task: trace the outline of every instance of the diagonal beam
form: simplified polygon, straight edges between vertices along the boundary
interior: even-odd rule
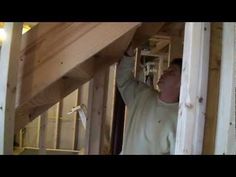
[[[15,130],[17,131],[24,126],[28,122],[34,119],[38,114],[52,105],[87,81],[92,78],[95,73],[98,69],[111,64],[118,60],[122,55],[122,51],[124,51],[132,37],[139,23],[120,23],[116,24],[112,23],[107,23],[103,24],[95,25],[100,28],[97,31],[94,27],[95,31],[91,30],[92,33],[88,34],[86,38],[83,35],[83,40],[79,40],[82,44],[78,43],[67,46],[64,52],[65,57],[60,59],[58,65],[58,56],[46,59],[43,66],[39,65],[28,75],[22,77],[21,82],[19,96],[21,96],[17,106],[16,115],[16,123]],[[101,49],[105,49],[94,57],[93,58],[91,53],[97,54]],[[97,41],[102,40],[106,40],[106,42],[97,43],[93,41]],[[109,32],[114,34],[108,34],[107,38],[104,34]],[[55,59],[55,65],[51,62]],[[101,37],[96,40],[97,36]],[[87,45],[85,41],[89,41]],[[29,89],[30,84],[32,88]]]
[[[22,47],[21,64],[21,70],[19,76],[17,107],[16,114],[15,131],[19,130],[36,117],[67,95],[92,78],[96,73],[112,64],[121,58],[124,51],[135,34],[134,40],[138,39],[141,42],[157,32],[163,24],[158,22],[155,26],[158,30],[155,29],[149,30],[149,36],[147,33],[147,26],[151,27],[145,23],[140,26],[141,23],[58,23],[48,24],[47,28],[38,25],[31,34],[29,30],[29,35],[24,37],[24,47]],[[25,40],[29,40],[29,45],[25,42]],[[135,32],[138,27],[139,30],[136,34]],[[146,34],[142,36],[142,30]]]

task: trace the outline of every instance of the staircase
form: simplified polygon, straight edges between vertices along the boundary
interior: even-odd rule
[[[111,65],[120,59],[131,40],[133,37],[136,47],[141,44],[151,36],[158,33],[165,23],[160,22],[156,23],[143,23],[133,22],[125,23],[121,22],[117,23],[110,22],[90,23],[77,23],[40,23],[31,30],[23,35],[21,46],[21,52],[19,60],[16,103],[15,132],[17,132],[27,124],[60,100],[88,81],[99,71]]]

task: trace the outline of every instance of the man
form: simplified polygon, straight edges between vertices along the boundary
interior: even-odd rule
[[[134,64],[134,51],[131,45],[126,52],[118,67],[117,74],[117,86],[128,109],[128,113],[126,123],[126,127],[124,135],[122,151],[121,154],[174,154],[177,120],[178,114],[178,104],[180,88],[181,75],[182,59],[176,59],[171,62],[170,66],[161,77],[158,83],[160,89],[159,93],[155,90],[145,84],[134,79],[132,71]]]

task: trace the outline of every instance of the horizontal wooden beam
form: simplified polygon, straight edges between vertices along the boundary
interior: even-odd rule
[[[169,45],[170,41],[168,40],[160,40],[160,41],[156,43],[156,45],[151,51],[151,53],[156,54],[157,53],[162,49],[168,45]]]
[[[140,28],[139,27],[134,37],[134,47],[137,47],[141,45],[148,39],[152,36],[155,35],[161,30],[165,23],[164,22],[154,23],[146,22],[145,24],[144,22]]]

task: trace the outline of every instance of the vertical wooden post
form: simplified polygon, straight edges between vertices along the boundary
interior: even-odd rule
[[[104,107],[106,98],[107,86],[107,77],[108,75],[107,70],[102,70],[104,71],[100,71],[95,75],[90,84],[89,93],[88,114],[88,123],[86,127],[86,136],[85,153],[88,154],[99,154],[100,152],[101,136],[103,119],[104,115]]]
[[[22,23],[5,23],[6,36],[6,40],[3,42],[1,50],[0,67],[0,124],[0,154],[13,154],[14,129],[15,113],[16,86],[17,80],[18,60],[20,48],[22,32]]]
[[[215,146],[215,154],[236,154],[236,142],[235,113],[235,108],[236,80],[235,76],[236,70],[236,43],[235,45],[236,37],[236,23],[223,23],[223,27],[222,58],[220,78],[220,86],[219,103],[218,116],[216,133]]]
[[[215,145],[215,141],[216,127],[218,110],[219,96],[220,73],[221,60],[222,38],[222,22],[214,22],[212,23],[211,24],[211,30],[210,51],[209,72],[208,89],[207,98],[206,115],[204,139],[203,150],[203,154],[214,154]]]
[[[46,135],[47,119],[47,113],[43,113],[40,117],[40,124],[39,139],[38,145],[39,149],[39,154],[44,154],[45,156],[46,152]]]
[[[57,149],[58,145],[58,135],[59,127],[58,129],[59,123],[60,113],[61,107],[60,109],[61,105],[59,101],[56,105],[56,110],[55,125],[55,129],[53,130],[55,130],[54,134],[53,147],[55,149]]]
[[[23,130],[21,128],[19,135],[19,147],[22,148],[23,148]]]
[[[186,23],[185,28],[184,51],[181,83],[180,100],[179,107],[180,105],[178,120],[176,137],[176,141],[175,154],[201,154],[202,152],[203,137],[204,131],[205,113],[207,94],[208,73],[209,55],[210,29],[210,23]]]
[[[86,154],[85,151],[86,148],[88,144],[88,135],[89,133],[88,128],[85,129],[83,126],[82,122],[81,124],[81,118],[79,122],[78,120],[78,135],[77,142],[78,140],[77,147],[77,148],[80,152],[80,154]],[[79,88],[79,102],[80,104],[84,104],[87,108],[88,109],[92,108],[90,107],[88,107],[89,92],[91,81],[86,83]],[[90,123],[90,122],[88,119],[86,122],[86,127],[88,127],[89,127]],[[87,114],[89,113],[89,110],[86,110],[88,111]],[[87,117],[89,116],[88,114]]]
[[[78,113],[76,113],[78,112],[74,113],[74,118],[73,116],[74,121],[73,126],[74,124],[73,130],[74,128],[74,133],[72,138],[73,138],[72,150],[76,150],[77,145],[78,133]],[[76,90],[75,107],[76,106],[79,104],[79,89]]]
[[[140,66],[141,53],[141,49],[140,48],[136,48],[135,51],[135,60],[134,73],[134,77],[137,78],[138,76],[139,71],[140,73],[140,68],[139,64]]]
[[[104,93],[108,96],[106,96],[105,105],[106,105],[104,111],[104,119],[102,131],[101,146],[101,154],[111,154],[111,143],[112,127],[114,108],[115,95],[116,83],[116,72],[117,64],[113,64],[113,65],[109,67],[109,72],[108,86],[107,93]]]

